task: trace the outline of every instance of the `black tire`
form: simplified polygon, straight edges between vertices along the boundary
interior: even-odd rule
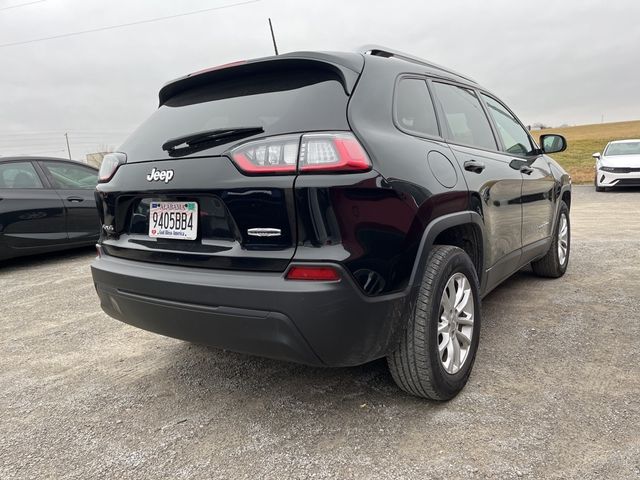
[[[471,372],[478,346],[481,322],[479,287],[476,271],[470,258],[462,249],[456,247],[435,245],[429,254],[426,267],[414,309],[408,322],[407,328],[397,349],[386,358],[393,378],[400,388],[410,394],[432,400],[443,401],[453,398],[465,385]],[[462,273],[468,280],[473,297],[474,322],[469,351],[459,371],[454,374],[447,373],[442,363],[438,351],[438,326],[441,312],[440,305],[443,293],[449,279],[456,273]]]
[[[595,191],[598,192],[604,192],[607,190],[603,187],[601,187],[597,185],[597,174],[595,179],[594,177],[594,181]]]
[[[542,277],[553,278],[558,278],[564,275],[567,269],[570,255],[571,237],[569,210],[564,201],[562,201],[556,222],[553,232],[553,240],[549,249],[545,256],[538,260],[531,263],[532,268],[535,274]],[[567,248],[566,257],[563,264],[559,259],[558,248],[559,239],[558,232],[563,214],[567,221],[568,234],[567,239]]]

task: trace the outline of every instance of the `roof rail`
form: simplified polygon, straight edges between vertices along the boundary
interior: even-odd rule
[[[398,51],[377,45],[366,45],[358,49],[358,53],[366,55],[377,56],[388,58],[396,58],[435,69],[452,74],[465,79],[476,84],[476,81],[465,75],[463,75],[455,71],[432,62]]]

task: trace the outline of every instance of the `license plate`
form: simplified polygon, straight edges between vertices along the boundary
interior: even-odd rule
[[[151,202],[149,216],[149,237],[158,238],[188,240],[195,240],[197,236],[198,206],[196,202]]]

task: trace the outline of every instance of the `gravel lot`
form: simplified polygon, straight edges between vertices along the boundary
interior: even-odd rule
[[[93,249],[8,262],[0,267],[0,479],[29,478],[227,478],[231,479],[276,478],[640,478],[640,190],[595,194],[592,187],[575,187],[572,211],[573,242],[569,270],[562,280],[542,280],[523,270],[484,300],[481,348],[468,386],[455,400],[442,405],[410,397],[396,388],[382,361],[350,369],[317,369],[209,349],[144,332],[111,319],[99,309],[88,266],[93,257]]]

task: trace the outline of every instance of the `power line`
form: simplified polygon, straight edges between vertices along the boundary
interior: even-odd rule
[[[47,0],[37,0],[35,1],[27,2],[10,6],[0,8],[0,11],[8,10],[22,7],[31,5],[45,2]]]
[[[75,135],[94,135],[98,136],[113,133],[125,133],[130,132],[136,128],[136,126],[132,126],[128,128],[108,128],[110,129],[103,128],[96,130],[75,130],[71,129],[67,130],[42,130],[26,131],[4,132],[0,132],[0,138],[5,137],[10,137],[35,135],[48,136],[64,135],[64,132],[72,133]]]
[[[161,17],[114,25],[79,31],[22,41],[0,44],[0,48],[27,44],[39,42],[47,40],[63,38],[120,28],[161,21],[179,17],[189,16],[212,11],[224,9],[255,3],[262,0],[247,0],[245,1],[204,9]]]
[[[46,153],[51,154],[56,153],[54,154],[66,152],[66,150],[64,149],[45,149],[43,150],[26,150],[27,153],[22,153],[22,152],[18,155],[10,154],[12,155],[5,155],[8,156],[28,156],[38,154],[44,154]]]
[[[42,134],[20,135],[4,135],[0,134],[0,141],[11,141],[18,142],[29,141],[53,138],[57,138],[66,132],[61,132],[54,134]],[[83,138],[87,139],[96,138],[103,138],[107,136],[121,136],[130,134],[134,129],[128,131],[118,132],[117,133],[111,132],[88,134],[78,133],[70,130],[66,133],[74,134],[74,138]]]

